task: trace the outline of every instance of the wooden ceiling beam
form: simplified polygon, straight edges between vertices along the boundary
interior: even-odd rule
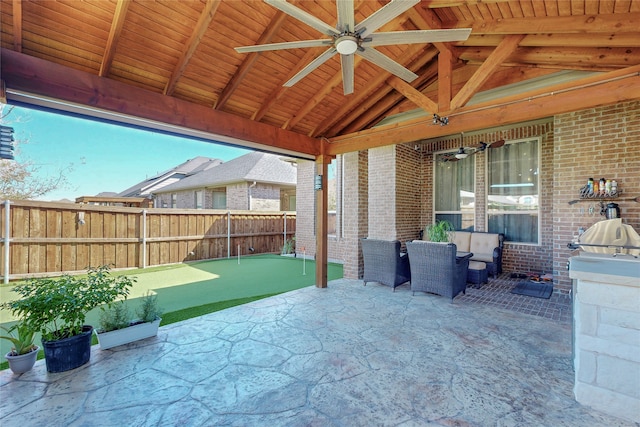
[[[622,68],[628,67],[631,64],[640,64],[640,48],[635,49],[627,48],[610,48],[606,47],[596,48],[572,48],[568,49],[546,48],[520,47],[509,56],[509,60],[516,63],[541,64],[552,64],[560,66],[564,65],[577,64],[599,66],[616,66]],[[466,61],[485,62],[489,57],[493,51],[491,47],[475,47],[471,48],[459,48],[460,58]]]
[[[421,2],[421,8],[446,8],[450,7],[471,6],[476,6],[480,3],[487,5],[487,4],[498,3],[505,3],[511,0],[431,0],[426,2]]]
[[[608,66],[596,64],[591,64],[577,63],[573,64],[569,63],[559,64],[547,64],[525,63],[509,61],[501,63],[501,68],[532,68],[552,70],[563,71],[571,70],[580,71],[603,72],[607,72],[621,69],[621,66]],[[483,63],[481,62],[470,60],[466,62],[469,65],[480,65]],[[483,89],[487,89],[484,86]]]
[[[391,90],[389,91],[380,91],[367,100],[366,109],[354,120],[345,128],[336,130],[331,136],[335,136],[339,133],[351,133],[375,124],[389,115],[389,111],[391,111],[406,99],[401,93]],[[418,88],[429,85],[437,76],[437,62],[431,62],[425,71],[422,71],[418,82],[414,82]]]
[[[514,18],[494,20],[474,21],[466,21],[462,20],[455,23],[455,28],[472,28],[471,35],[498,34],[539,34],[544,33],[565,34],[606,33],[610,34],[627,33],[637,33],[640,20],[640,12],[632,12],[630,13],[564,16],[546,16],[542,19],[536,17],[526,18]]]
[[[179,79],[183,74],[185,69],[213,19],[220,4],[220,0],[207,0],[204,8],[200,15],[197,23],[188,40],[184,45],[180,56],[173,69],[170,77],[164,87],[163,94],[168,95],[172,94]]]
[[[425,122],[430,121],[427,117],[366,130],[332,138],[325,148],[328,155],[335,155],[378,147],[416,141],[496,126],[500,126],[547,117],[559,114],[623,102],[640,99],[640,64],[623,69],[566,83],[555,85],[521,94],[506,97],[486,103],[465,107],[453,113],[447,126],[425,126]]]
[[[453,71],[453,58],[450,50],[442,50],[438,56],[438,110],[435,112],[445,111],[449,111],[451,107],[451,102],[453,94],[452,91],[452,85],[453,79],[452,75]]]
[[[433,11],[427,8],[415,8],[415,7],[406,12],[413,22],[421,29],[447,29],[447,28]],[[431,44],[436,47],[440,51],[448,51],[452,58],[456,58],[457,56],[454,45],[452,43],[442,42],[435,42]]]
[[[461,90],[453,97],[451,104],[451,109],[454,110],[464,106],[491,76],[494,72],[517,48],[520,41],[525,37],[522,35],[507,35],[493,52],[488,57],[482,64]]]
[[[390,108],[387,103],[377,104],[382,100],[393,93],[399,96],[392,101],[394,105],[403,98],[401,94],[395,93],[391,87],[385,84],[384,86],[369,86],[369,89],[373,89],[370,93],[351,109],[344,119],[334,125],[326,134],[333,136],[346,131],[347,133],[352,132],[354,128],[359,130],[365,127],[369,124],[379,121],[382,114]],[[417,57],[412,66],[413,70],[420,70],[425,64],[430,63],[438,52],[436,49],[431,49],[427,54]],[[420,72],[419,77],[413,83],[416,87],[420,87],[425,81],[432,78],[432,73],[429,70]],[[379,78],[385,77],[384,82],[389,78],[385,73],[375,79],[376,84]]]
[[[98,75],[101,76],[106,76],[109,74],[120,35],[125,22],[126,15],[130,4],[130,0],[118,0],[116,6],[103,56]]]
[[[388,84],[416,105],[427,112],[436,113],[438,112],[438,104],[406,82],[405,81],[394,76],[394,77],[388,79],[386,84]]]
[[[258,149],[281,152],[298,153],[307,157],[320,155],[322,142],[307,136],[288,131],[175,98],[128,85],[124,83],[9,50],[1,47],[0,52],[1,74],[7,85],[7,90],[27,93],[37,97],[48,98],[69,103],[171,125],[210,134],[212,139]]]
[[[640,47],[640,38],[637,33],[619,33],[615,34],[605,33],[585,34],[529,34],[525,36],[518,46],[523,47],[554,47],[561,48],[574,47],[593,48],[605,46],[609,48],[619,47],[623,48],[634,47]],[[466,41],[458,42],[458,47],[476,47],[497,46],[502,40],[505,35],[499,34],[486,34],[475,36],[472,34]]]

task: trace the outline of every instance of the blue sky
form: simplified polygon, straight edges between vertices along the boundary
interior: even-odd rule
[[[120,192],[149,177],[173,167],[189,159],[199,156],[218,158],[227,161],[249,152],[244,149],[172,136],[161,133],[126,127],[38,110],[16,107],[4,121],[4,125],[13,127],[18,149],[16,161],[31,161],[39,167],[39,174],[46,176],[56,176],[59,170],[71,165],[72,171],[66,175],[71,187],[46,194],[40,200],[59,200],[64,198],[72,200],[80,196],[91,196],[105,191]]]

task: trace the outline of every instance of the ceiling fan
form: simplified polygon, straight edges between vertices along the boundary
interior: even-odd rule
[[[492,143],[486,143],[481,141],[475,146],[467,148],[461,146],[456,153],[448,153],[441,155],[440,160],[444,162],[455,161],[461,160],[466,158],[471,155],[473,155],[484,152],[488,148],[498,148],[503,146],[507,142],[503,139],[496,141]],[[469,149],[473,149],[473,151],[466,151]]]
[[[466,40],[471,32],[470,28],[457,29],[400,31],[375,33],[375,31],[419,2],[421,0],[393,0],[359,23],[355,23],[354,0],[336,0],[337,10],[337,23],[334,27],[284,0],[264,0],[265,2],[330,37],[326,39],[307,40],[239,47],[234,49],[239,53],[246,53],[286,49],[328,46],[330,48],[317,57],[283,85],[287,87],[291,87],[325,62],[336,53],[340,54],[343,83],[343,90],[345,95],[353,93],[354,87],[354,55],[358,55],[409,83],[417,78],[416,74],[385,55],[374,49],[375,46],[456,41]]]

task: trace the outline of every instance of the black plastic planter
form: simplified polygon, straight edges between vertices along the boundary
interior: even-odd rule
[[[89,361],[91,352],[91,343],[93,328],[92,326],[85,325],[81,334],[59,340],[42,342],[44,352],[47,371],[52,373],[67,371],[76,368],[85,364]]]

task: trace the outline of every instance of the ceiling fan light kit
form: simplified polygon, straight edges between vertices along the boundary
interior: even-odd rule
[[[343,93],[347,95],[353,92],[353,77],[355,64],[351,56],[358,55],[388,72],[410,83],[419,76],[372,47],[386,45],[462,41],[468,39],[471,28],[456,29],[420,30],[387,32],[375,33],[378,29],[420,2],[420,0],[392,0],[359,23],[355,24],[354,0],[336,0],[337,14],[337,23],[334,27],[285,0],[265,0],[266,3],[330,37],[331,39],[309,40],[238,47],[234,49],[239,53],[258,52],[297,48],[331,46],[330,48],[304,67],[291,79],[283,84],[288,88],[309,74],[328,60],[337,52],[341,55],[341,64],[343,80]]]
[[[349,35],[345,35],[336,39],[335,46],[337,51],[342,55],[350,55],[355,53],[359,46],[358,40],[355,36]]]

